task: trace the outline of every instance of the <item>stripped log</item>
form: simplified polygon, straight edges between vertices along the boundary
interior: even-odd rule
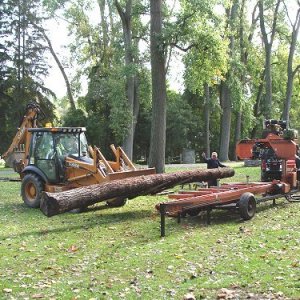
[[[217,169],[211,169],[207,170],[203,169],[170,173],[149,175],[110,181],[110,182],[82,187],[58,193],[54,193],[44,192],[42,196],[41,205],[41,209],[44,214],[49,217],[75,209],[92,205],[98,202],[105,201],[114,198],[126,198],[130,199],[141,195],[154,194],[175,186],[181,184],[203,181],[207,181],[213,179],[230,177],[234,175],[234,170],[230,168],[219,168]]]

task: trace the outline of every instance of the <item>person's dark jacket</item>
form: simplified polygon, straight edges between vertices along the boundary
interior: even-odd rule
[[[207,163],[207,167],[208,169],[212,169],[220,167],[227,167],[221,163],[218,159],[215,159],[215,160],[211,158],[207,159],[208,158],[203,157],[204,162]]]
[[[203,157],[204,162],[207,163],[207,167],[208,169],[212,169],[220,167],[227,167],[221,163],[218,159],[214,159],[210,158],[208,159],[205,157]],[[208,181],[208,187],[217,186],[217,179],[213,179]]]

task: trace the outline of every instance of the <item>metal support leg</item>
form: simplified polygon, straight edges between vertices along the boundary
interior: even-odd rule
[[[276,206],[276,199],[273,199],[273,206]]]
[[[181,213],[179,212],[177,216],[177,221],[179,225],[181,222]]]
[[[161,222],[161,237],[164,237],[165,235],[165,221],[166,209],[166,205],[164,204],[160,204],[160,208]]]
[[[249,180],[250,176],[248,175],[246,175],[246,180],[247,186],[249,184]]]
[[[207,224],[210,225],[211,223],[211,213],[212,209],[210,208],[208,208],[207,211]]]

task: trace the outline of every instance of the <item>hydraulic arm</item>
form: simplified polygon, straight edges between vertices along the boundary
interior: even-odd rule
[[[2,155],[3,159],[7,162],[12,154],[17,151],[18,152],[24,153],[24,157],[25,157],[29,150],[29,145],[28,141],[29,137],[28,129],[31,128],[36,128],[37,126],[37,120],[40,113],[42,113],[42,112],[38,104],[34,103],[29,103],[26,108],[26,112],[23,118],[23,120],[19,128],[18,129],[16,134],[11,144],[6,152]]]

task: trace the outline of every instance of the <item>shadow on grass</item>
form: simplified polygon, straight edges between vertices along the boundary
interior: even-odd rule
[[[50,219],[45,217],[46,222],[53,219],[61,224],[65,224],[65,226],[58,227],[54,228],[46,228],[23,232],[19,234],[15,234],[9,235],[4,236],[0,235],[0,240],[4,240],[8,238],[18,238],[30,236],[38,236],[47,234],[51,234],[68,232],[77,231],[81,229],[86,229],[93,228],[97,226],[101,228],[106,228],[106,225],[112,225],[131,220],[137,220],[146,218],[151,216],[151,211],[147,210],[139,210],[122,212],[122,211],[108,213],[95,215],[96,214],[88,214],[91,212],[99,210],[109,209],[105,207],[97,207],[95,208],[88,209],[88,211],[80,214],[68,213],[62,215],[58,215]],[[17,206],[24,209],[25,205],[20,204],[18,205],[14,205],[14,209]],[[71,214],[73,214],[75,218],[72,218]],[[39,210],[36,211],[42,214]],[[112,210],[115,208],[108,208]],[[77,224],[73,225],[75,221]]]

